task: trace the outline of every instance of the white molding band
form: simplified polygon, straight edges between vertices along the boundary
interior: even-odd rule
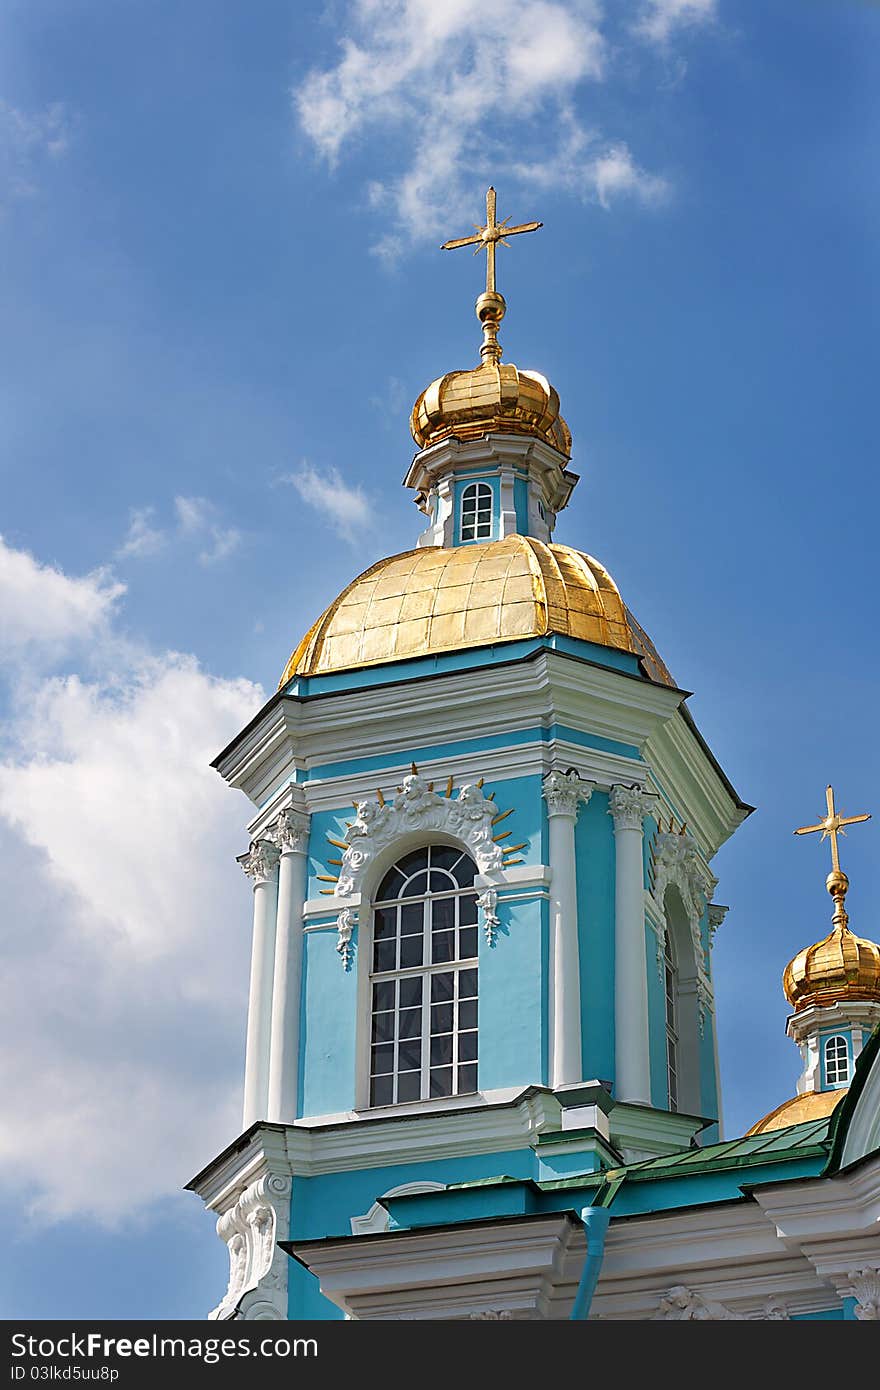
[[[548,806],[550,877],[550,1004],[551,1084],[554,1088],[582,1080],[581,1020],[575,839],[575,822],[580,804],[589,802],[593,785],[582,780],[577,772],[553,770],[543,780],[543,794]]]

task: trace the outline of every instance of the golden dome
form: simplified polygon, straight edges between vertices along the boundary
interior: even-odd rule
[[[834,927],[828,936],[798,953],[785,969],[782,981],[785,996],[797,1013],[812,1005],[827,1006],[841,1000],[880,1001],[880,946],[871,941],[855,936],[849,929],[844,903],[849,881],[842,871],[835,869],[827,876],[826,885],[835,903]]]
[[[414,440],[420,448],[425,448],[450,436],[465,440],[478,438],[488,433],[515,433],[537,436],[569,459],[571,452],[571,434],[561,414],[558,394],[545,377],[536,372],[521,370],[512,364],[489,361],[472,370],[451,372],[432,382],[418,397],[412,411],[410,426]]]
[[[847,928],[835,927],[827,937],[799,952],[783,972],[783,989],[787,999],[797,1013],[811,1005],[827,1006],[843,999],[880,1000],[880,947],[874,943],[856,936]]]
[[[422,547],[379,561],[354,580],[325,611],[296,648],[286,666],[279,687],[296,675],[308,676],[554,633],[584,640],[641,657],[646,674],[656,682],[674,686],[674,681],[641,628],[625,607],[614,581],[598,561],[574,549],[515,534],[501,540],[452,548]]]
[[[747,1131],[746,1137],[757,1135],[813,1120],[824,1118],[831,1114],[846,1093],[846,1088],[837,1090],[805,1093],[794,1097],[786,1101],[760,1120]]]

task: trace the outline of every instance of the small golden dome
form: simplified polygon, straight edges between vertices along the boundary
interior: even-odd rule
[[[287,663],[279,688],[296,675],[308,676],[555,633],[638,655],[650,679],[674,687],[674,681],[645,634],[625,607],[615,583],[598,561],[574,549],[515,534],[502,540],[451,548],[423,547],[379,561],[352,582],[309,630]]]
[[[785,969],[782,981],[784,994],[797,1013],[812,1005],[827,1006],[841,1000],[880,1001],[880,946],[871,941],[855,936],[848,928],[848,918],[843,905],[849,883],[846,875],[837,868],[827,876],[826,885],[835,903],[834,927],[828,936],[798,953]]]
[[[828,1091],[808,1092],[789,1099],[765,1116],[748,1130],[745,1137],[752,1136],[823,1118],[831,1114],[846,1093],[846,1089]]]
[[[536,372],[521,370],[512,364],[489,361],[472,370],[451,372],[433,381],[417,399],[412,411],[410,426],[414,441],[422,449],[451,436],[465,440],[478,438],[488,433],[514,433],[538,436],[568,459],[571,453],[571,434],[561,414],[558,394],[545,377]]]
[[[845,999],[880,1001],[880,947],[874,943],[856,936],[847,928],[835,927],[827,937],[799,952],[783,972],[783,989],[789,1003],[799,1012],[811,1005],[826,1006]]]

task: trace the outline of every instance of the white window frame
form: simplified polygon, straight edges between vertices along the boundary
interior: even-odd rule
[[[477,890],[470,885],[410,896],[403,896],[403,889],[421,869],[415,869],[401,884],[396,897],[389,899],[376,898],[371,905],[368,951],[365,963],[364,1036],[360,1049],[364,1062],[359,1071],[363,1079],[363,1108],[376,1109],[428,1102],[449,1102],[478,1094],[479,1016],[479,972],[475,999],[477,1003],[477,1022],[474,1028],[460,1028],[459,977],[463,971],[478,970],[478,914],[476,910]],[[387,983],[421,977],[422,983],[421,1006],[421,1018],[418,1038],[421,1048],[420,1083],[418,1096],[399,1097],[399,1048],[400,989],[396,984],[393,1010],[375,1010],[373,1006],[373,988],[375,984]],[[393,969],[374,970],[375,922],[377,909],[397,906],[404,905],[423,905],[421,964],[409,966],[395,964]],[[456,974],[452,1003],[452,1057],[450,1062],[437,1065],[452,1068],[453,1090],[441,1095],[431,1095],[431,979],[446,972]],[[454,929],[457,933],[462,926],[474,932],[474,955],[431,963],[432,903],[451,899],[455,904]],[[373,1099],[373,1019],[377,1013],[393,1013],[394,1042],[376,1045],[394,1045],[392,1097],[389,1101]],[[478,870],[471,855],[463,846],[428,842],[401,849],[396,859],[384,869],[377,893],[392,869],[414,852],[425,851],[430,864],[430,851],[436,849],[453,850]],[[464,1033],[474,1033],[477,1043],[477,1058],[459,1058],[460,1040]],[[473,923],[460,924],[461,901],[472,898],[475,906]],[[459,1090],[460,1067],[474,1066],[474,1086],[464,1090]],[[398,930],[397,935],[386,940],[395,942],[403,940]]]
[[[492,486],[486,482],[480,481],[468,484],[461,492],[459,508],[459,539],[462,545],[492,539],[493,527],[494,494]],[[468,518],[466,522],[466,502],[473,500],[473,512],[468,508]],[[473,534],[465,536],[465,525],[472,529]]]
[[[850,1085],[851,1076],[850,1051],[846,1034],[835,1034],[824,1037],[822,1047],[824,1085],[834,1089]],[[835,1053],[834,1057],[828,1057],[833,1044]],[[834,1075],[831,1074],[833,1068]]]

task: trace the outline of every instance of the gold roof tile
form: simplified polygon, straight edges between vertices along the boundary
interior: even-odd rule
[[[651,679],[671,686],[675,684],[642,630],[628,612],[612,579],[598,562],[579,551],[516,534],[502,540],[452,548],[424,547],[378,562],[350,584],[307,633],[291,657],[282,676],[282,686],[295,675],[318,675],[401,659],[555,633],[642,656]]]

